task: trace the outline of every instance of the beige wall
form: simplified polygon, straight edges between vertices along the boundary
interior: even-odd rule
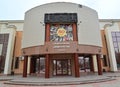
[[[19,61],[19,68],[18,69],[14,69],[15,74],[22,74],[23,72],[23,65],[24,61]]]
[[[17,31],[16,34],[15,40],[15,44],[14,48],[15,46],[14,51],[14,57],[20,57],[21,55],[21,48],[22,36],[22,31]]]
[[[23,31],[24,20],[0,20],[0,29],[6,29],[7,26],[12,25],[16,26],[16,31]]]
[[[101,30],[101,34],[102,42],[102,54],[107,55],[107,45],[106,47],[107,42],[106,44],[105,34],[104,30]]]
[[[77,13],[78,15],[78,22],[77,26],[78,32],[78,37],[79,44],[92,45],[98,46],[102,46],[101,44],[101,40],[99,28],[99,23],[97,13],[96,11],[87,7],[83,6],[80,8],[79,4],[68,3],[64,2],[65,3],[60,2],[58,3],[52,3],[38,6],[27,11],[25,14],[24,28],[23,35],[23,41],[22,48],[30,47],[31,46],[44,45],[45,39],[45,26],[41,23],[44,23],[44,14],[47,13]]]
[[[19,58],[23,55],[21,53],[21,49],[22,35],[22,31],[18,31],[17,30],[15,39],[14,52],[14,57],[15,58],[19,57]],[[22,74],[23,72],[23,65],[24,61],[22,60],[20,60],[19,63],[19,68],[18,69],[14,69],[15,74]],[[15,60],[17,59],[14,59],[14,64],[15,62]],[[13,65],[15,66],[15,64]]]
[[[120,28],[120,22],[118,22],[119,30]]]
[[[105,59],[101,58],[102,65],[102,68],[106,70],[104,71],[110,71],[109,60],[108,50],[106,45],[107,45],[106,39],[105,30],[101,30],[102,43],[103,47],[102,45],[102,55],[106,55],[106,60],[107,66],[104,66],[104,60]]]

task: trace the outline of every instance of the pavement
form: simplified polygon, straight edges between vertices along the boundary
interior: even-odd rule
[[[117,73],[107,73],[109,72],[105,73],[102,75],[96,75],[98,74],[90,75],[82,76],[78,78],[77,78],[70,76],[58,76],[47,79],[46,79],[42,77],[32,76],[28,76],[27,78],[23,78],[21,75],[5,76],[0,76],[0,81],[4,82],[4,84],[11,85],[17,85],[32,86],[59,86],[70,85],[74,85],[89,84],[94,83],[107,82],[116,80],[116,77],[120,77],[120,73],[119,72]],[[120,85],[118,86],[119,87],[120,87]]]

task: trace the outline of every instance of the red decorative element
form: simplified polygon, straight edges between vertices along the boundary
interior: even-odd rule
[[[50,62],[49,55],[47,53],[45,60],[45,78],[49,78],[49,76],[50,70],[49,72],[50,68]]]
[[[78,55],[79,54],[74,54],[74,60],[75,72],[75,77],[80,77],[79,68]]]
[[[23,77],[27,77],[27,66],[28,60],[28,56],[26,56],[25,55],[24,60],[23,73]]]

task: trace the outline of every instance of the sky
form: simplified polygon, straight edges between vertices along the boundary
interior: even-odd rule
[[[44,4],[54,2],[70,2],[80,4],[91,8],[97,11],[98,13],[99,20],[100,19],[120,19],[120,0],[50,0],[52,1],[48,0],[0,0],[0,20],[24,20],[24,15],[26,11],[34,7]]]

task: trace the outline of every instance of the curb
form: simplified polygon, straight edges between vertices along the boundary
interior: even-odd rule
[[[5,84],[14,85],[20,85],[33,86],[54,86],[67,85],[76,85],[85,84],[96,83],[105,82],[109,81],[116,80],[116,79],[112,77],[108,77],[104,79],[101,79],[91,80],[77,81],[71,81],[63,82],[65,81],[61,82],[29,82],[17,81],[11,80],[7,82],[3,83]]]

